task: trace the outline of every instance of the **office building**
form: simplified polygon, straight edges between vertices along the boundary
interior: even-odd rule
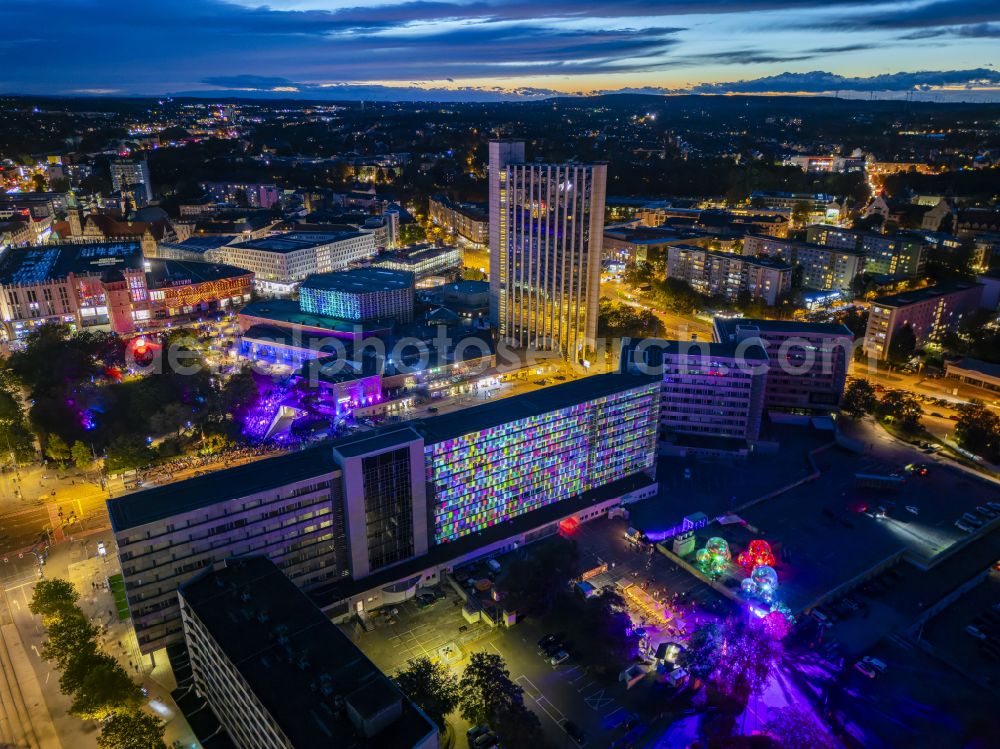
[[[305,277],[318,273],[327,273],[348,268],[351,264],[375,254],[376,248],[374,234],[358,232],[297,232],[293,231],[225,245],[206,251],[206,256],[213,260],[253,271],[256,287],[262,294],[279,296],[290,294]]]
[[[758,342],[720,343],[623,338],[619,371],[631,374],[655,374],[660,381],[659,436],[662,451],[669,452],[680,450],[719,452],[743,451],[759,437],[763,412],[768,360],[765,350]]]
[[[491,319],[501,338],[518,347],[558,351],[571,360],[586,359],[596,340],[607,165],[525,163],[524,142],[491,142],[489,171]]]
[[[459,236],[473,244],[484,246],[489,242],[489,230],[487,206],[481,204],[467,203],[456,203],[441,195],[436,195],[429,199],[429,216],[434,225],[442,227],[445,231]]]
[[[439,749],[438,728],[361,651],[276,565],[261,555],[227,561],[222,568],[205,571],[181,586],[177,592],[195,691],[203,697],[234,745],[240,749],[312,749],[335,746],[339,749]]]
[[[200,571],[231,557],[266,554],[302,589],[321,600],[334,616],[347,617],[412,596],[417,586],[464,561],[511,548],[556,532],[562,520],[585,521],[604,514],[612,507],[654,493],[659,377],[610,374],[590,377],[377,432],[364,433],[278,457],[109,500],[108,505],[140,649],[146,654],[178,640],[182,628],[176,590]]]
[[[152,185],[147,160],[143,158],[118,158],[111,162],[110,167],[113,191],[123,193],[141,193],[144,205],[153,199]],[[136,186],[142,186],[138,191]]]
[[[462,250],[457,246],[447,246],[439,247],[429,244],[422,244],[391,252],[381,253],[372,262],[373,266],[412,273],[422,288],[432,281],[455,273],[462,266]]]
[[[861,250],[839,249],[767,236],[748,234],[744,240],[743,254],[752,257],[774,257],[801,268],[802,274],[802,287],[819,290],[835,290],[850,294],[855,277],[864,269],[864,254]]]
[[[77,329],[98,329],[126,333],[216,311],[235,309],[250,300],[253,274],[242,269],[218,264],[144,258],[138,241],[37,246],[3,254],[0,258],[0,339],[21,339],[38,326],[48,323],[66,323]]]
[[[275,184],[265,183],[221,182],[200,182],[200,188],[216,203],[226,203],[242,207],[269,209],[279,202],[281,193]]]
[[[299,304],[302,312],[335,317],[352,321],[379,319],[393,319],[399,322],[410,322],[413,318],[414,294],[414,278],[411,273],[376,267],[370,267],[309,276],[299,286]]]
[[[917,346],[940,339],[946,333],[955,331],[964,316],[980,307],[984,286],[978,283],[952,282],[878,298],[872,302],[864,342],[864,351],[869,357],[881,360],[889,359],[894,337],[898,332],[908,326],[913,330]]]
[[[792,290],[792,266],[780,260],[767,257],[749,257],[687,245],[679,245],[667,247],[667,277],[685,281],[700,293],[711,296],[721,296],[733,302],[743,297],[761,301],[770,306],[776,305],[783,296]]]
[[[768,369],[764,399],[765,409],[801,412],[827,412],[836,408],[843,393],[847,370],[853,351],[853,335],[848,327],[838,323],[815,323],[786,320],[738,319],[716,317],[713,326],[713,336],[717,342],[734,345],[750,339],[761,343],[768,355]]]

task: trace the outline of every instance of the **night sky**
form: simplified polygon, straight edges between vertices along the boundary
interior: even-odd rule
[[[494,99],[609,90],[782,93],[839,92],[865,96],[871,90],[903,96],[910,90],[935,98],[1000,99],[1000,4],[997,0],[870,2],[827,0],[729,0],[701,2],[690,0],[371,0],[359,8],[360,0],[274,0],[265,6],[250,0],[13,0],[0,2],[0,92],[58,94],[267,93],[315,98]]]

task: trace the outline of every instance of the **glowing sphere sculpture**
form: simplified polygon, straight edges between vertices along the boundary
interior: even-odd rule
[[[751,596],[755,596],[757,592],[757,584],[749,577],[742,579],[741,586],[741,590],[744,595]]]
[[[767,601],[771,601],[778,587],[778,581],[777,574],[773,567],[762,565],[755,568],[751,574],[750,578],[756,586],[758,596]]]
[[[718,537],[712,537],[707,542],[705,548],[711,555],[724,558],[728,562],[731,558],[731,556],[728,544],[725,539]]]
[[[717,537],[712,537],[707,542],[705,547],[696,552],[695,559],[700,569],[708,575],[717,576],[727,571],[731,560],[731,556],[728,544],[724,539]]]
[[[769,543],[765,540],[761,539],[757,539],[750,542],[747,549],[739,554],[736,561],[741,565],[749,575],[755,567],[763,565],[769,566],[773,566],[776,562],[775,558]]]

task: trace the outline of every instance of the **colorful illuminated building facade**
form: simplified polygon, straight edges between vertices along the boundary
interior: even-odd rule
[[[182,628],[176,593],[179,586],[205,569],[237,555],[266,554],[334,617],[344,618],[411,597],[418,584],[427,584],[464,561],[519,546],[605,514],[612,508],[654,494],[659,381],[649,376],[608,374],[590,377],[380,431],[368,432],[286,455],[122,496],[108,502],[139,647],[145,654],[180,640]]]
[[[655,452],[658,385],[654,382],[624,391],[452,437],[427,445],[428,483],[435,489],[435,543],[451,541],[639,471],[651,470]]]
[[[299,291],[299,304],[302,312],[355,321],[378,319],[394,319],[399,322],[410,322],[413,318],[414,294],[414,275],[407,272],[377,267],[368,267],[339,272],[311,276],[301,283]]]

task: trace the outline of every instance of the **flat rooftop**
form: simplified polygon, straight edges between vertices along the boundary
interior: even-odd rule
[[[243,249],[251,249],[276,253],[287,253],[309,249],[324,245],[364,236],[362,232],[289,232],[285,234],[276,235],[250,240],[232,245],[233,247]]]
[[[899,293],[892,295],[876,298],[871,304],[888,307],[901,307],[926,301],[949,294],[967,291],[976,287],[982,288],[983,284],[971,282],[950,282]]]
[[[182,585],[179,592],[257,698],[294,747],[304,749],[335,746],[345,749],[410,749],[438,730],[366,656],[267,558],[260,556],[228,561],[225,568],[206,572]],[[396,709],[399,716],[370,739],[361,735],[349,715],[353,711],[365,718]]]
[[[143,256],[139,242],[104,242],[39,246],[23,248],[11,248],[0,257],[0,285],[32,285],[66,277],[70,274],[106,276],[125,270],[143,271]]]
[[[368,293],[408,289],[414,285],[414,275],[408,272],[372,266],[350,270],[308,276],[300,285],[300,289],[310,289],[351,293]]]
[[[435,443],[516,420],[547,413],[594,399],[659,382],[660,378],[654,376],[610,373],[591,376],[544,388],[416,422],[414,426],[428,443]]]
[[[270,321],[279,327],[298,326],[320,330],[328,330],[334,333],[350,333],[354,335],[381,335],[392,330],[394,324],[393,320],[380,320],[352,321],[334,317],[301,311],[298,302],[285,299],[267,299],[249,303],[240,309],[239,316]]]
[[[326,474],[338,470],[329,443],[323,443],[299,451],[193,477],[180,482],[150,488],[107,500],[113,530],[117,532],[165,519],[175,515]]]
[[[182,286],[186,283],[195,283],[208,282],[253,275],[251,271],[229,265],[198,262],[160,259],[147,259],[147,281],[149,288],[161,288],[175,286]]]
[[[708,358],[731,359],[766,362],[769,358],[764,348],[756,343],[746,344],[730,342],[683,341],[647,338],[627,338],[622,338],[621,361],[633,364],[639,346],[644,347],[638,352],[643,358],[643,363],[651,367],[661,366],[663,354],[686,355],[693,358]]]
[[[768,332],[813,335],[843,336],[853,338],[853,334],[847,326],[841,323],[827,322],[810,322],[790,320],[771,320],[751,318],[726,318],[716,317],[713,321],[714,328],[719,337],[729,342],[736,341],[738,328],[753,327],[764,333]]]

